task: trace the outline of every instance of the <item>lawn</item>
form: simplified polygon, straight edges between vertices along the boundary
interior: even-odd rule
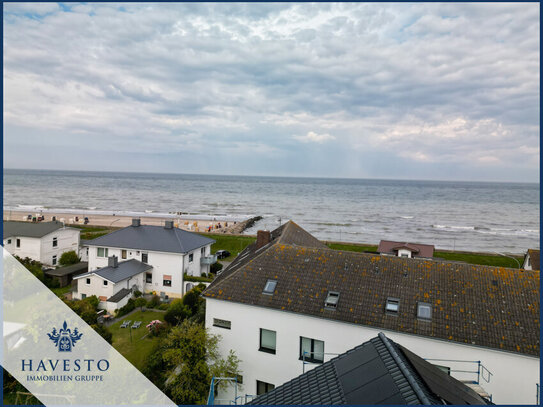
[[[163,321],[164,316],[164,312],[159,312],[147,310],[143,312],[137,311],[127,316],[110,326],[109,329],[113,336],[113,347],[118,351],[140,371],[144,368],[146,359],[160,338],[146,336],[148,333],[146,326],[150,321],[157,319]],[[119,328],[125,318],[133,322],[138,321],[142,321],[141,325],[138,329],[126,328]]]
[[[444,252],[436,251],[433,256],[435,257],[449,260],[466,262],[472,264],[486,265],[499,267],[518,268],[517,262],[511,258],[498,255],[494,255],[488,254],[488,255],[473,253],[466,253]],[[522,268],[523,261],[523,257],[516,257]]]
[[[82,240],[91,240],[107,234],[120,228],[101,226],[97,226],[75,225],[69,225],[76,228],[81,229],[81,236],[80,236]]]
[[[231,261],[246,247],[257,239],[254,237],[247,236],[229,235],[207,234],[202,234],[216,241],[216,243],[212,245],[212,249],[211,250],[212,254],[219,250],[227,250],[232,254],[227,258],[221,260]]]
[[[342,243],[327,243],[326,245],[330,248],[336,250],[348,251],[359,252],[376,252],[377,250],[377,246],[367,246],[354,244]]]
[[[70,291],[71,287],[71,285],[68,285],[64,287],[55,288],[51,288],[51,291],[61,298],[63,298],[64,294],[68,293]]]

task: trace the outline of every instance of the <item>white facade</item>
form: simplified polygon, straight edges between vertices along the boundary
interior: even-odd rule
[[[89,272],[99,268],[108,267],[108,256],[117,256],[119,262],[134,259],[147,263],[153,268],[142,274],[144,283],[142,292],[155,292],[158,296],[161,293],[173,298],[178,298],[184,296],[183,285],[183,273],[194,276],[199,276],[209,271],[209,265],[202,265],[200,260],[202,256],[209,256],[211,248],[211,244],[205,247],[199,248],[187,254],[165,252],[136,250],[128,248],[124,249],[119,248],[90,246],[88,252]],[[99,252],[102,256],[98,256]]]
[[[412,258],[412,251],[408,249],[399,249],[398,252],[397,256],[399,257],[403,257]]]
[[[72,228],[61,228],[40,238],[18,236],[14,236],[3,239],[4,248],[9,251],[12,255],[16,255],[22,258],[28,257],[49,266],[57,266],[62,254],[68,251],[72,251],[79,252],[80,230]]]
[[[324,341],[325,361],[371,339],[381,332],[394,341],[423,358],[474,361],[480,361],[492,374],[489,384],[481,379],[481,386],[493,397],[492,401],[497,404],[536,404],[536,383],[539,383],[539,358],[436,339],[346,323],[289,312],[206,298],[206,327],[214,334],[220,334],[222,338],[219,345],[220,351],[224,358],[232,349],[241,360],[240,368],[243,379],[243,387],[237,394],[256,395],[256,384],[257,380],[278,386],[303,373],[303,365],[300,359],[300,337]],[[261,328],[276,331],[276,354],[271,354],[259,350]],[[443,361],[433,361],[433,363],[459,370],[477,370],[476,364],[461,364]],[[217,403],[226,404],[233,398],[232,390],[219,394]],[[231,330],[214,326],[214,318],[230,322]],[[476,374],[455,374],[453,371],[452,375],[461,380],[477,380]],[[308,364],[306,371],[314,365]]]

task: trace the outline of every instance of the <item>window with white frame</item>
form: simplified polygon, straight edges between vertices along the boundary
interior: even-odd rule
[[[57,263],[57,255],[53,255],[52,258],[52,265],[56,265]]]
[[[90,285],[91,283],[91,279],[90,278],[86,278],[86,285]]]
[[[58,241],[57,237],[54,237],[52,241],[52,247],[57,247],[58,245]]]
[[[260,328],[260,340],[259,351],[274,354],[276,353],[276,331],[265,329]]]
[[[315,363],[323,363],[324,359],[324,341],[304,337],[300,337],[300,355],[299,359]]]
[[[108,248],[99,248],[101,247],[97,248],[97,257],[108,257]]]
[[[191,254],[190,252],[188,260],[190,264],[191,263],[193,262],[193,260],[194,256],[192,252]]]

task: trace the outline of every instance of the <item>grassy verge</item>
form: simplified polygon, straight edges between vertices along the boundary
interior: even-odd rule
[[[113,336],[113,347],[118,351],[140,371],[144,368],[146,359],[153,349],[160,338],[146,336],[148,333],[146,326],[149,322],[156,319],[164,322],[164,312],[148,311],[137,311],[127,316],[113,324],[109,328]],[[134,321],[142,321],[141,327],[136,329],[128,328],[120,328],[123,319]]]
[[[211,250],[212,254],[219,250],[227,250],[232,254],[228,257],[220,260],[232,261],[243,249],[256,240],[256,238],[247,236],[228,235],[208,234],[202,234],[216,241],[216,243],[212,245],[212,249]]]
[[[434,257],[448,260],[465,262],[471,264],[486,265],[499,267],[518,268],[517,262],[511,258],[497,255],[487,255],[471,253],[463,253],[445,252],[435,251]],[[516,257],[522,267],[523,257]]]
[[[365,246],[352,244],[342,243],[327,243],[326,245],[330,248],[336,250],[348,251],[361,252],[377,252],[377,246]]]
[[[113,231],[119,229],[117,228],[101,226],[96,226],[74,225],[70,225],[70,226],[81,230],[81,236],[80,236],[82,240],[91,240],[107,234]]]

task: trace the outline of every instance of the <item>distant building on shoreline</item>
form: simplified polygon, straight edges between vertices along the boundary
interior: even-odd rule
[[[211,284],[203,293],[206,300],[206,326],[212,333],[221,335],[220,351],[225,357],[231,348],[242,361],[243,393],[258,395],[284,383],[308,369],[352,348],[382,332],[389,338],[447,370],[457,379],[481,382],[496,403],[535,403],[539,380],[539,272],[448,262],[331,250],[292,221],[271,232],[259,231],[257,241],[245,249]],[[223,402],[233,399],[233,394],[225,391],[217,396]]]
[[[416,243],[400,242],[393,241],[381,240],[378,247],[377,252],[383,255],[391,255],[400,257],[415,258],[432,258],[434,254],[434,246],[432,245]]]

